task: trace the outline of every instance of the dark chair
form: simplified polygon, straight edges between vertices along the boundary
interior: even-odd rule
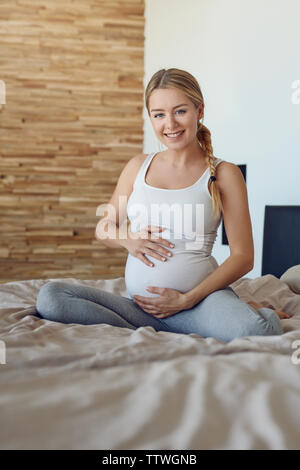
[[[300,206],[265,206],[263,242],[262,269],[261,275],[272,274],[278,278],[289,268],[300,263]]]

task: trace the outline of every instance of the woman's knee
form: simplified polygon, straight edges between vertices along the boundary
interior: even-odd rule
[[[245,306],[246,312],[246,316],[243,316],[244,319],[239,326],[240,328],[240,336],[262,336],[281,335],[283,332],[282,326],[279,318],[276,314],[274,310],[267,308],[262,308],[257,310],[247,304]]]
[[[261,327],[263,332],[260,334],[265,335],[279,335],[283,334],[283,330],[281,322],[279,317],[273,309],[263,307],[257,310],[256,313],[260,318],[259,323]]]
[[[235,294],[228,289],[221,291],[217,291],[209,295],[202,304],[205,309],[205,329],[211,330],[211,335],[219,338],[224,341],[229,341],[237,338],[250,336],[281,335],[283,332],[280,320],[273,309],[266,308],[262,308],[257,311],[246,302],[242,300]]]
[[[221,309],[228,309],[230,313],[228,319],[230,319],[232,324],[234,334],[239,337],[261,335],[279,335],[283,334],[282,326],[279,318],[273,309],[267,308],[261,308],[257,310],[246,302],[240,299],[236,293],[230,288],[228,288],[218,292],[219,297],[218,298],[219,306],[222,306]]]
[[[62,284],[58,281],[50,281],[42,286],[38,294],[36,302],[36,308],[38,312],[42,317],[47,319],[52,320],[56,319],[54,314],[57,313],[57,307],[58,295],[62,288]]]

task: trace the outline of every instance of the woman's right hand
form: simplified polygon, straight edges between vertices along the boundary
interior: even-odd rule
[[[154,232],[160,232],[166,229],[164,227],[160,227],[148,225],[139,232],[129,232],[129,236],[126,243],[125,247],[131,255],[141,260],[145,264],[152,267],[155,265],[144,255],[150,255],[150,256],[162,261],[166,261],[168,257],[172,256],[172,252],[164,247],[170,248],[174,248],[174,246],[170,241],[154,235],[150,235]]]

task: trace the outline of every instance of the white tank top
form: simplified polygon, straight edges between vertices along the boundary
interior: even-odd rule
[[[157,152],[148,155],[141,167],[134,182],[133,189],[127,204],[127,213],[130,223],[130,230],[135,233],[148,225],[162,226],[167,229],[155,234],[174,243],[175,248],[166,248],[174,254],[164,262],[157,259],[148,254],[144,255],[156,266],[152,267],[148,266],[139,259],[128,254],[125,270],[125,283],[130,299],[135,294],[150,297],[155,297],[159,295],[148,292],[145,288],[152,286],[172,288],[184,293],[192,289],[218,267],[218,263],[211,254],[221,220],[221,215],[217,217],[213,214],[212,198],[208,189],[210,174],[208,167],[200,178],[191,186],[181,189],[162,189],[148,185],[145,180],[145,175],[150,164]],[[217,158],[214,163],[216,167],[222,160]]]

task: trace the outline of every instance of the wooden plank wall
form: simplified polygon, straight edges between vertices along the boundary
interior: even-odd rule
[[[6,103],[0,106],[0,283],[17,280],[62,278],[71,277],[82,279],[109,279],[123,276],[127,253],[126,249],[109,249],[95,239],[95,228],[97,224],[96,208],[110,199],[119,176],[127,161],[143,149],[144,5],[144,0],[0,0],[0,78],[6,85]]]

